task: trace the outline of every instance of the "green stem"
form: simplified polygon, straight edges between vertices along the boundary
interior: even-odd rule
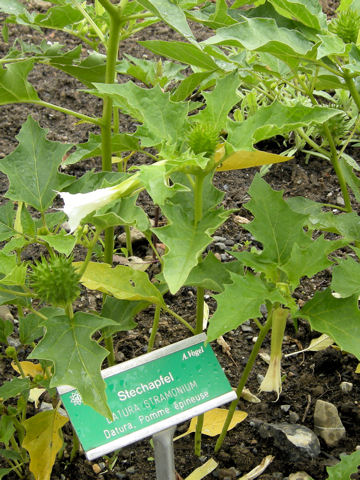
[[[181,322],[184,326],[190,330],[193,335],[195,335],[195,330],[188,322],[175,312],[172,310],[167,306],[162,306],[163,310],[165,311]]]
[[[197,225],[200,221],[202,219],[203,211],[203,187],[204,183],[205,175],[201,174],[199,174],[195,176],[194,194],[194,224]]]
[[[80,443],[77,435],[74,428],[73,429],[73,435],[72,448],[70,456],[70,462],[72,462],[77,454],[80,450]]]
[[[58,111],[67,115],[73,116],[85,122],[100,126],[101,124],[101,119],[97,118],[90,117],[88,116],[72,110],[62,107],[40,100],[34,100],[36,101],[26,102],[23,103],[31,103],[40,106]]]
[[[93,28],[94,30],[97,34],[101,42],[105,45],[105,38],[102,32],[94,21],[91,17],[86,11],[83,7],[79,0],[75,0],[76,7],[77,7],[84,17]]]
[[[3,288],[5,287],[0,286],[0,292],[7,293],[15,296],[26,297],[31,297],[34,296],[30,293],[21,292],[15,291],[9,289]]]
[[[360,112],[360,95],[357,89],[353,79],[348,73],[344,73],[343,77],[347,85],[351,95],[357,107],[359,112]]]
[[[130,226],[126,225],[125,227],[126,239],[126,248],[129,255],[131,256],[133,255],[133,251],[131,239],[131,233]]]
[[[345,206],[347,212],[351,212],[352,210],[351,202],[344,175],[340,165],[338,153],[332,136],[328,125],[324,124],[324,129],[326,137],[329,143],[330,149],[330,159],[334,169],[339,182],[343,197]]]
[[[216,443],[215,448],[216,453],[221,447],[227,432],[235,411],[242,393],[244,387],[248,379],[250,373],[252,369],[261,346],[267,334],[271,327],[272,321],[272,310],[269,314],[267,319],[259,334],[259,335],[254,345],[251,353],[247,363],[240,379],[237,389],[236,388],[237,399],[232,402],[229,409],[222,431]]]
[[[110,336],[106,336],[104,339],[105,347],[108,351],[109,353],[107,357],[108,366],[114,366],[115,364],[115,355],[113,338],[110,334]]]
[[[96,230],[90,245],[87,251],[87,253],[84,261],[78,273],[80,277],[81,278],[85,271],[91,259],[93,251],[98,240],[100,233],[100,231]]]
[[[194,452],[196,456],[200,457],[201,453],[201,434],[203,426],[204,420],[204,414],[202,414],[197,417],[197,421],[195,433],[194,444]]]
[[[150,338],[149,340],[147,352],[151,352],[153,349],[157,331],[158,331],[158,327],[160,318],[161,309],[160,305],[156,305],[154,316],[154,319],[151,332]]]
[[[196,321],[195,334],[200,334],[203,330],[204,308],[204,288],[202,287],[197,287],[197,298],[196,317]]]

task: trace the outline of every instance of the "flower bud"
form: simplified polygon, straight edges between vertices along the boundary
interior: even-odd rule
[[[289,312],[290,310],[279,307],[273,311],[271,339],[271,346],[270,363],[266,374],[260,386],[260,391],[270,392],[275,391],[278,399],[282,390],[281,379],[281,367],[282,345],[286,323]]]

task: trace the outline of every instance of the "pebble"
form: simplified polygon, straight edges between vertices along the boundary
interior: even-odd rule
[[[286,453],[292,461],[299,461],[305,458],[314,458],[318,456],[320,452],[320,444],[318,439],[314,432],[308,428],[297,424],[283,423],[273,424],[261,423],[259,426],[259,433],[264,438],[272,438],[275,446]]]
[[[119,472],[120,473],[117,473],[115,474],[117,479],[122,480],[126,479],[127,478],[127,474]]]
[[[95,474],[99,474],[102,470],[99,464],[96,463],[92,465],[92,468]]]
[[[225,243],[221,242],[216,242],[214,245],[217,249],[221,251],[225,251],[226,250],[226,246]]]
[[[131,228],[130,231],[130,235],[132,243],[140,242],[146,239],[145,235],[142,232],[135,228]],[[124,232],[118,236],[118,240],[121,245],[126,245],[126,233]]]
[[[307,473],[303,471],[298,471],[300,472],[293,473],[289,475],[288,479],[291,480],[312,480],[312,476],[311,478]]]
[[[136,472],[136,468],[133,466],[132,466],[128,468],[127,467],[126,472],[129,474],[134,474]]]
[[[328,446],[335,446],[347,434],[339,416],[336,406],[329,402],[318,399],[315,404],[314,417],[314,427],[315,433],[323,439]]]
[[[352,391],[353,387],[353,383],[344,381],[340,383],[340,388],[343,393],[350,393]]]
[[[15,348],[19,348],[21,345],[21,343],[19,339],[18,338],[14,338],[10,336],[7,338],[8,344],[8,345]]]
[[[254,332],[253,328],[250,326],[242,324],[240,327],[243,332]]]
[[[292,424],[296,424],[299,420],[300,417],[299,416],[296,412],[292,411],[290,411],[289,414],[289,422]]]
[[[0,317],[5,320],[14,321],[14,318],[7,305],[1,305],[0,308]]]
[[[226,238],[221,236],[216,236],[216,235],[212,237],[214,243],[215,242],[224,242],[222,243],[226,242],[227,239]]]
[[[260,386],[261,384],[262,383],[264,379],[264,375],[260,374],[257,374],[257,381],[259,384]]]
[[[213,473],[214,477],[216,472],[216,478],[218,478],[224,480],[228,480],[235,479],[239,474],[239,473],[234,467],[229,467],[231,468],[218,469],[214,474]]]
[[[291,406],[292,405],[284,404],[280,406],[280,408],[283,412],[287,413],[290,410]]]

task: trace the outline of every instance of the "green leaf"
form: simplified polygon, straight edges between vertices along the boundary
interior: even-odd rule
[[[235,122],[228,119],[228,130],[229,134],[227,140],[235,150],[252,150],[255,143],[278,135],[284,134],[303,126],[308,126],[312,124],[322,124],[340,112],[338,110],[330,108],[317,106],[313,107],[308,107],[301,105],[287,106],[275,101],[271,106],[260,107],[256,113],[242,122]]]
[[[358,468],[360,464],[360,450],[358,450],[349,455],[344,454],[340,454],[340,462],[335,465],[331,467],[327,467],[328,480],[346,480],[350,479],[352,474],[358,473]]]
[[[9,15],[19,15],[25,12],[26,10],[23,4],[18,0],[0,0],[0,11]]]
[[[199,256],[212,240],[210,235],[224,222],[230,213],[221,209],[217,210],[206,210],[201,220],[195,225],[193,219],[188,211],[182,209],[181,205],[177,204],[168,204],[163,207],[163,212],[166,216],[169,222],[168,226],[157,228],[152,230],[167,247],[169,249],[163,258],[164,262],[164,277],[169,287],[171,293],[175,294],[184,284],[191,271],[198,263]]]
[[[197,10],[193,9],[192,11],[188,13],[189,18],[201,23],[211,29],[216,30],[222,27],[236,23],[236,20],[228,14],[228,6],[225,0],[218,0],[215,5],[214,3],[206,4],[205,7],[201,8]]]
[[[169,0],[137,0],[143,7],[151,12],[173,28],[188,40],[193,43],[197,43],[196,42],[195,38],[187,22],[186,17],[183,11],[177,4],[172,2]]]
[[[15,232],[13,228],[16,214],[14,210],[14,204],[10,201],[0,206],[0,241],[7,240],[13,236]]]
[[[337,266],[333,269],[331,287],[335,292],[341,295],[341,297],[349,297],[353,295],[360,295],[360,264],[350,257],[344,259],[340,259]]]
[[[266,262],[271,262],[277,265],[284,265],[290,258],[294,244],[303,245],[307,245],[309,241],[309,237],[304,233],[303,226],[306,220],[306,215],[294,213],[283,199],[283,191],[275,191],[261,178],[259,174],[256,174],[249,190],[252,199],[246,204],[246,208],[254,215],[254,220],[249,224],[243,227],[250,231],[257,241],[262,243],[263,247],[261,255],[262,260]]]
[[[333,262],[328,259],[328,255],[333,251],[343,246],[347,242],[325,240],[322,235],[315,240],[311,240],[304,245],[294,244],[290,257],[287,262],[280,267],[287,275],[288,281],[294,289],[298,286],[302,277],[306,277],[310,278],[319,272],[331,266]]]
[[[15,431],[15,428],[13,423],[13,419],[9,416],[2,414],[1,418],[0,419],[0,442],[5,443],[5,445],[8,445],[10,440],[13,435]],[[2,386],[1,388],[0,386],[0,392],[1,390]]]
[[[44,328],[43,324],[44,320],[38,315],[34,313],[30,313],[24,317],[19,317],[19,336],[20,340],[23,345],[30,345],[36,340],[43,336],[44,332]],[[64,314],[63,309],[55,307],[44,307],[37,311],[41,315],[49,318],[51,317],[60,316]]]
[[[322,11],[320,2],[316,0],[269,0],[276,10],[282,15],[290,19],[295,20],[311,28],[318,30],[326,29],[326,16]]]
[[[103,230],[108,227],[121,225],[136,226],[141,231],[145,231],[149,229],[150,223],[148,218],[144,211],[140,207],[136,205],[137,196],[134,196],[126,198],[118,199],[113,203],[96,211],[96,213],[87,217],[86,220],[94,224],[99,229]]]
[[[115,323],[112,320],[81,312],[76,312],[71,320],[66,315],[49,318],[44,324],[46,332],[44,337],[35,348],[28,358],[33,359],[51,360],[54,365],[54,374],[50,383],[51,387],[66,385],[72,386],[78,390],[84,402],[102,415],[111,418],[112,414],[107,404],[105,389],[105,383],[101,375],[101,364],[108,354],[107,350],[98,345],[91,337],[95,331]]]
[[[5,105],[11,103],[34,102],[39,100],[37,93],[33,86],[27,81],[27,77],[30,71],[32,70],[34,62],[31,60],[8,64],[6,68],[0,67],[0,105]]]
[[[4,478],[4,476],[8,475],[13,469],[14,468],[0,468],[0,479]]]
[[[296,68],[302,58],[311,58],[311,51],[314,45],[306,39],[303,35],[293,30],[289,30],[285,28],[279,28],[276,24],[275,20],[268,18],[248,18],[242,17],[241,22],[218,30],[215,35],[202,42],[202,45],[223,45],[239,47],[252,51],[265,52],[269,53],[282,60],[292,68]]]
[[[22,201],[32,206],[42,213],[50,206],[58,191],[62,190],[64,187],[73,181],[73,177],[58,173],[58,169],[64,155],[71,147],[71,145],[46,140],[46,135],[47,131],[42,129],[31,117],[30,116],[22,127],[17,137],[19,144],[17,148],[10,154],[0,161],[0,170],[8,176],[10,184],[6,197],[16,201]]]
[[[329,34],[327,35],[318,35],[318,38],[320,38],[321,42],[317,50],[317,60],[331,55],[341,55],[345,53],[346,47],[345,43],[338,36]]]
[[[231,283],[230,273],[227,268],[227,265],[218,260],[212,252],[210,252],[203,261],[200,262],[190,273],[184,285],[189,286],[200,287],[218,292],[223,292],[225,284]]]
[[[271,290],[268,286],[261,278],[248,272],[245,276],[235,274],[231,274],[233,283],[224,287],[224,292],[214,297],[217,302],[217,308],[215,314],[210,318],[207,336],[209,342],[228,332],[236,328],[247,320],[261,316],[260,310],[260,306],[268,300],[272,302],[278,302],[283,303],[284,300],[277,290]]]
[[[240,99],[237,93],[237,89],[241,81],[237,71],[232,73],[217,81],[214,89],[209,93],[203,93],[203,95],[206,100],[206,107],[196,115],[192,117],[193,121],[208,122],[215,126],[219,131],[225,128],[228,117],[228,114],[234,105],[238,103]],[[225,91],[227,95],[223,95]]]
[[[331,293],[329,288],[321,292],[316,292],[315,296],[308,302],[304,306],[299,312],[297,316],[308,319],[313,329],[319,332],[329,335],[339,345],[341,349],[354,355],[360,360],[360,345],[358,340],[360,335],[360,313],[358,307],[358,294],[347,298],[335,298]]]
[[[61,63],[61,58],[55,58],[50,60],[50,64],[54,67],[65,72],[71,76],[76,78],[86,86],[91,87],[94,82],[105,83],[106,61],[106,56],[96,52],[91,54],[78,64],[68,64],[68,62]],[[67,60],[66,56],[63,60]]]
[[[209,54],[205,53],[200,47],[192,44],[175,41],[150,40],[146,41],[139,41],[140,44],[157,55],[167,57],[178,61],[184,63],[195,66],[208,71],[219,70],[218,66]]]
[[[57,234],[39,235],[38,238],[44,241],[58,252],[66,255],[67,257],[72,252],[74,247],[76,243],[76,237],[70,234],[63,230],[62,230]]]
[[[13,323],[8,319],[5,319],[0,317],[0,342],[6,344],[8,343],[8,339],[7,337],[13,333],[14,327]]]
[[[139,301],[121,300],[107,295],[100,314],[104,317],[112,319],[117,324],[115,325],[104,328],[104,335],[108,336],[120,331],[128,331],[136,328],[137,324],[134,320],[135,316],[150,305],[149,302]]]
[[[34,19],[34,24],[39,26],[42,28],[51,28],[62,29],[68,26],[74,26],[74,24],[80,22],[84,18],[82,13],[76,8],[69,4],[65,5],[55,6],[47,10],[46,14],[38,14]]]
[[[182,81],[175,91],[170,97],[172,101],[177,102],[185,100],[198,86],[212,74],[212,72],[197,72],[192,74],[191,74]]]
[[[187,124],[187,117],[188,107],[186,103],[176,103],[171,101],[168,92],[162,92],[161,88],[157,86],[151,89],[145,89],[138,86],[131,82],[111,85],[103,84],[93,84],[101,96],[106,95],[110,95],[114,102],[114,105],[121,107],[123,111],[144,124],[135,131],[137,136],[141,137],[141,142],[143,147],[147,147],[154,146],[166,141],[171,142],[176,142],[179,138],[183,138]]]
[[[159,291],[150,281],[146,273],[134,270],[129,267],[120,265],[114,268],[107,264],[103,263],[90,262],[87,267],[80,281],[88,288],[93,290],[97,290],[123,300],[147,301],[148,302],[163,305],[164,301]],[[74,263],[74,266],[81,267],[82,262]]]
[[[26,392],[30,389],[30,380],[27,378],[14,378],[10,381],[2,383],[4,384],[0,388],[0,398],[4,401]]]

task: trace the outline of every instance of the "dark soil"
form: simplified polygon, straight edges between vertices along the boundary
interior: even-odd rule
[[[221,451],[214,456],[213,450],[216,439],[203,436],[202,457],[198,458],[193,454],[193,433],[175,442],[175,459],[177,472],[184,478],[212,456],[220,465],[208,478],[237,478],[254,468],[267,454],[275,457],[270,466],[258,478],[262,480],[281,480],[298,471],[305,471],[316,480],[327,479],[326,467],[337,462],[341,453],[352,453],[360,444],[359,375],[354,373],[358,363],[355,358],[330,347],[324,351],[301,354],[284,359],[282,366],[286,375],[281,396],[276,403],[273,394],[260,394],[261,403],[251,403],[241,400],[238,408],[248,413],[247,419],[229,432]],[[321,454],[316,458],[293,461],[287,451],[274,446],[271,439],[261,439],[254,419],[269,423],[294,422],[313,429],[314,404],[318,398],[336,404],[347,433],[346,437],[335,447],[330,448],[321,439]],[[55,464],[51,478],[55,480],[102,479],[150,480],[156,478],[152,449],[148,439],[121,450],[114,466],[105,457],[91,463],[81,454],[70,463],[71,429],[66,425],[65,434],[67,445],[63,459]],[[341,191],[331,167],[326,161],[312,158],[308,163],[299,155],[295,160],[273,166],[265,178],[274,189],[283,189],[286,197],[300,195],[321,202],[336,203]],[[0,159],[10,153],[17,145],[15,136],[30,113],[44,128],[49,128],[49,139],[72,143],[85,142],[90,131],[97,131],[92,127],[75,124],[75,119],[56,112],[27,105],[0,106]],[[65,74],[44,66],[37,66],[31,74],[30,79],[37,89],[42,99],[88,114],[100,114],[101,101],[78,90],[84,87]],[[236,386],[253,345],[256,328],[251,325],[243,331],[242,327],[224,336],[231,350],[229,354],[223,352],[221,346],[214,342],[213,348],[232,386]],[[237,215],[248,217],[249,213],[243,206],[248,200],[247,190],[257,169],[243,171],[218,173],[215,179],[216,186],[225,192],[224,207],[238,209]],[[118,361],[128,360],[146,352],[153,315],[153,307],[137,316],[138,327],[133,331],[119,334],[115,340]],[[300,322],[298,330],[289,324],[284,345],[284,354],[305,348],[317,334],[311,331],[307,323]],[[188,332],[171,317],[164,314],[161,319],[156,347],[161,347],[188,337]],[[135,56],[151,55],[136,44],[136,40],[159,38],[167,39],[175,37],[165,26],[155,25],[145,30],[136,38],[127,41],[121,50]],[[190,321],[194,316],[196,302],[193,289],[183,289],[175,296],[167,295],[166,302]],[[243,230],[233,215],[216,234],[225,238],[229,246],[251,240],[249,234]],[[325,288],[328,284],[330,276],[326,272],[305,283],[299,295],[302,300],[311,297],[316,290]],[[258,375],[264,375],[268,366],[259,358],[247,386],[256,395],[259,387]],[[99,158],[66,168],[66,173],[80,176],[91,168],[101,169]],[[42,38],[39,34],[25,28],[13,27],[10,36],[20,35],[24,41],[38,43]],[[97,298],[85,292],[78,307],[87,310],[96,307]],[[73,46],[72,40],[49,30],[45,39]],[[1,360],[2,381],[9,379],[11,368],[7,360]],[[134,131],[134,124],[126,117],[122,117],[122,131]],[[280,149],[275,141],[260,146],[265,150],[276,152]],[[344,381],[353,383],[351,393],[343,393],[339,384]],[[144,195],[141,200],[149,214],[154,216],[154,209]],[[1,176],[0,183],[1,195],[8,191],[7,179]],[[230,256],[213,245],[212,249],[226,260]],[[211,312],[217,304],[208,293]],[[177,435],[187,429],[187,423],[178,427]],[[8,46],[2,43],[0,49],[3,55],[7,50]],[[207,35],[198,26],[198,35]],[[265,343],[264,350],[269,352],[269,343]],[[327,4],[326,8],[331,11],[332,5]],[[9,475],[9,480],[15,479],[15,475]],[[134,161],[141,161],[138,156]]]

